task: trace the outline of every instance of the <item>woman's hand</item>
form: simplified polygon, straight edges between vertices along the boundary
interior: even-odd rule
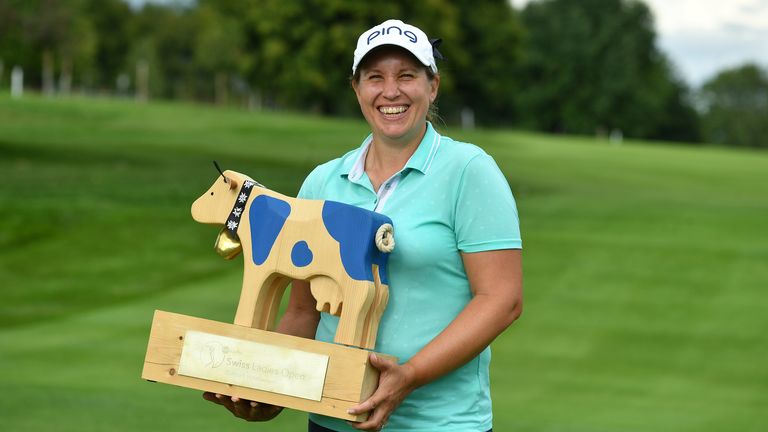
[[[202,397],[209,401],[223,406],[229,410],[236,417],[249,421],[267,421],[273,419],[282,411],[283,407],[252,401],[245,400],[235,397],[231,397],[224,395],[205,392]]]
[[[349,409],[350,414],[355,415],[370,412],[368,419],[363,422],[348,422],[353,428],[369,431],[379,431],[383,428],[391,414],[416,387],[415,371],[408,363],[400,365],[393,361],[385,358],[381,358],[372,353],[369,356],[371,364],[380,371],[379,386],[372,396],[360,404]]]

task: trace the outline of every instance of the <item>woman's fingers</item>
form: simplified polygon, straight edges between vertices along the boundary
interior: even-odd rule
[[[203,392],[203,398],[209,401],[223,406],[229,410],[236,417],[249,421],[265,421],[270,420],[278,415],[282,411],[282,407],[239,398],[235,396],[232,397],[220,394],[209,392]]]
[[[230,398],[226,396],[220,394],[209,392],[203,392],[203,398],[209,401],[226,407],[231,410],[232,402]]]
[[[368,420],[361,422],[348,422],[349,425],[359,430],[374,431],[381,430],[384,422],[384,416],[389,414],[387,408],[387,407],[380,405],[385,402],[380,394],[381,386],[373,395],[360,404],[350,408],[347,412],[352,415],[356,415],[368,412],[369,413]]]
[[[367,431],[381,431],[386,424],[388,417],[391,412],[391,409],[380,409],[372,412],[370,416],[367,421],[361,422],[348,422],[348,424],[357,429]]]
[[[252,411],[253,407],[251,405],[249,401],[242,400],[236,397],[232,397],[231,400],[233,407],[233,413],[236,417],[248,420],[251,419],[254,414]]]
[[[347,412],[352,415],[357,415],[374,410],[377,407],[378,403],[375,392],[370,398],[360,404],[359,404],[348,409]]]
[[[203,398],[208,401],[215,403],[220,404],[219,400],[217,399],[215,394],[211,392],[204,392],[203,394]]]
[[[356,415],[374,410],[383,398],[379,395],[379,391],[381,388],[386,374],[392,369],[398,366],[394,361],[376,356],[373,352],[368,356],[372,366],[373,366],[380,371],[380,376],[379,387],[376,392],[364,402],[352,407],[347,411],[349,414]]]
[[[354,415],[369,413],[367,421],[357,423],[349,422],[352,427],[362,430],[373,431],[381,430],[391,414],[414,388],[414,374],[411,366],[407,364],[401,365],[390,359],[378,356],[372,353],[369,357],[372,366],[380,371],[379,385],[373,395],[360,404],[350,408],[348,412]]]
[[[396,362],[390,359],[382,357],[377,356],[374,352],[369,355],[369,359],[372,365],[382,372],[393,367],[397,366]]]
[[[275,417],[283,411],[283,407],[268,404],[264,404],[256,403],[257,404],[253,407],[258,410],[263,420],[269,420]]]

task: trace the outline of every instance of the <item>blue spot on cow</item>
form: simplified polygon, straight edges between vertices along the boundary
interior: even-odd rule
[[[265,195],[259,195],[252,200],[249,213],[249,219],[251,231],[251,238],[253,250],[253,260],[256,265],[261,265],[266,261],[278,236],[288,217],[291,211],[290,204],[285,201]]]
[[[379,276],[382,282],[388,285],[387,266],[389,255],[378,250],[374,240],[376,232],[383,223],[392,223],[391,219],[387,216],[350,205],[332,201],[325,201],[322,212],[323,221],[328,232],[339,243],[342,263],[349,276],[356,280],[367,280],[373,282],[372,264],[379,265]]]
[[[291,253],[291,259],[293,263],[297,267],[304,267],[308,265],[312,262],[313,258],[313,254],[305,241],[298,241],[293,247]]]

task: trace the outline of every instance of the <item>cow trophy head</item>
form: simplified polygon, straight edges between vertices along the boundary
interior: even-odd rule
[[[238,186],[243,184],[246,177],[239,173],[229,170],[222,172],[217,163],[213,161],[221,176],[216,179],[211,187],[193,203],[191,210],[192,216],[195,221],[206,224],[225,225],[239,193]],[[238,236],[223,226],[216,239],[214,246],[217,253],[226,259],[233,259],[243,250]]]

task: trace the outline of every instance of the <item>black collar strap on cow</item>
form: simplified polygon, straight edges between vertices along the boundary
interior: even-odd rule
[[[232,210],[229,215],[225,225],[225,230],[229,231],[231,241],[239,242],[239,237],[237,234],[237,229],[240,223],[242,213],[247,202],[254,185],[263,188],[265,187],[249,178],[243,183],[236,199]],[[214,159],[213,163],[216,169],[221,175],[225,183],[229,184],[233,180],[225,176],[218,163]]]
[[[237,232],[246,203],[247,203],[254,186],[263,187],[262,185],[250,179],[246,179],[240,189],[232,210],[229,214],[225,227],[234,239],[239,239]]]

